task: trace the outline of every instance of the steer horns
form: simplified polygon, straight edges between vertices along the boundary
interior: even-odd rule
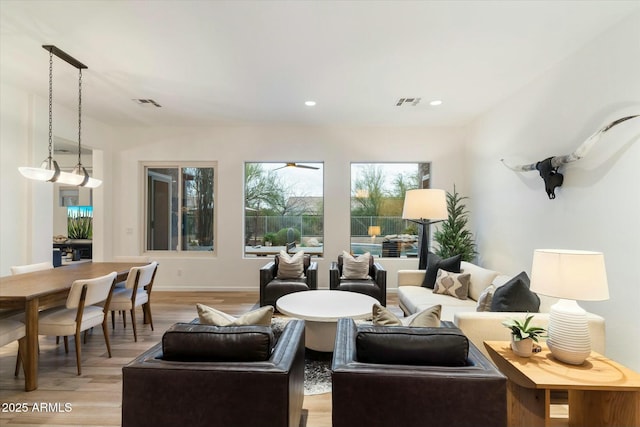
[[[533,163],[520,165],[510,165],[501,158],[503,164],[513,170],[519,172],[538,170],[545,183],[545,189],[550,200],[555,198],[555,189],[563,184],[563,175],[558,172],[558,168],[563,165],[579,160],[585,157],[602,135],[615,126],[623,122],[640,116],[640,115],[624,116],[604,126],[593,134],[576,149],[573,153],[566,155],[549,157],[544,160]]]

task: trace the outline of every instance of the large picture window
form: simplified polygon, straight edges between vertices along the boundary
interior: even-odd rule
[[[322,256],[323,252],[324,225],[323,208],[323,162],[306,162],[302,163],[282,162],[278,163],[266,162],[257,163],[247,162],[245,166],[245,201],[244,228],[245,256],[249,257],[273,255],[283,249],[291,253],[301,250],[314,256]]]
[[[415,223],[402,219],[402,212],[405,194],[407,190],[430,187],[430,163],[351,163],[351,251],[355,254],[362,254],[368,252],[377,257],[416,257],[418,253],[418,228]]]
[[[184,164],[186,165],[154,166],[149,165],[145,167],[146,187],[146,226],[145,247],[146,251],[197,251],[210,252],[215,250],[214,237],[215,203],[214,205],[215,164]]]

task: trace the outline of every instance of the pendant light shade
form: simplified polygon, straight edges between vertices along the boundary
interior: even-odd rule
[[[62,184],[95,188],[101,185],[102,181],[90,177],[86,170],[81,163],[81,96],[82,70],[88,67],[66,53],[54,46],[50,45],[42,45],[49,53],[49,132],[48,157],[43,161],[39,167],[18,167],[19,171],[25,178],[46,182],[56,182]],[[52,116],[53,94],[53,54],[80,70],[79,83],[78,136],[78,163],[72,172],[67,172],[61,171],[57,163],[52,156]]]
[[[49,157],[43,161],[39,167],[19,167],[19,172],[26,178],[35,180],[40,181],[48,181],[55,182],[61,173],[58,165],[56,161]]]

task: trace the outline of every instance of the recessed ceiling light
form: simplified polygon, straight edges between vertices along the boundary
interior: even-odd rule
[[[307,100],[309,101],[305,101],[305,105],[311,107],[311,106],[315,106],[316,104],[316,102],[311,100]]]
[[[438,106],[442,104],[442,100],[433,100],[428,103],[432,106]]]

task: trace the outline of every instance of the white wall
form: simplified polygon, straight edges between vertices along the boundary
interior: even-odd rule
[[[466,186],[463,162],[459,160],[463,140],[463,131],[455,129],[340,128],[249,126],[200,129],[173,128],[128,130],[121,135],[126,148],[117,154],[114,186],[118,188],[113,204],[120,206],[113,220],[114,255],[137,255],[143,251],[143,186],[141,162],[172,159],[188,161],[209,160],[218,162],[218,178],[216,195],[217,213],[217,256],[201,258],[188,253],[180,256],[158,255],[160,266],[155,289],[202,290],[258,290],[259,270],[270,258],[243,258],[244,161],[324,161],[325,223],[324,247],[326,256],[319,260],[319,287],[328,287],[328,271],[330,262],[344,249],[349,249],[350,223],[350,163],[364,161],[432,161],[432,187],[452,189],[454,181],[462,190]],[[417,259],[384,260],[390,287],[396,287],[396,273],[399,268],[413,268],[417,266]]]
[[[29,130],[29,118],[30,108],[29,98],[22,93],[9,86],[1,85],[0,90],[0,142],[0,187],[1,191],[0,204],[0,245],[1,275],[10,274],[9,266],[23,264],[27,256],[28,241],[31,235],[30,230],[30,223],[27,216],[29,205],[26,195],[28,187],[26,181],[18,172],[17,165],[27,165],[29,161],[27,146]]]
[[[601,302],[580,303],[585,308],[606,318],[607,326],[607,355],[636,370],[640,370],[640,331],[636,314],[640,303],[640,271],[635,264],[640,258],[640,143],[640,117],[610,130],[587,157],[564,168],[564,185],[556,191],[557,199],[548,201],[543,182],[537,172],[517,173],[506,168],[499,160],[503,158],[530,163],[554,155],[568,154],[604,124],[627,113],[640,114],[640,50],[639,39],[640,15],[636,14],[602,35],[479,119],[473,129],[467,146],[470,159],[471,205],[481,260],[487,266],[509,273],[530,272],[533,250],[537,248],[559,248],[604,251],[611,299]]]

